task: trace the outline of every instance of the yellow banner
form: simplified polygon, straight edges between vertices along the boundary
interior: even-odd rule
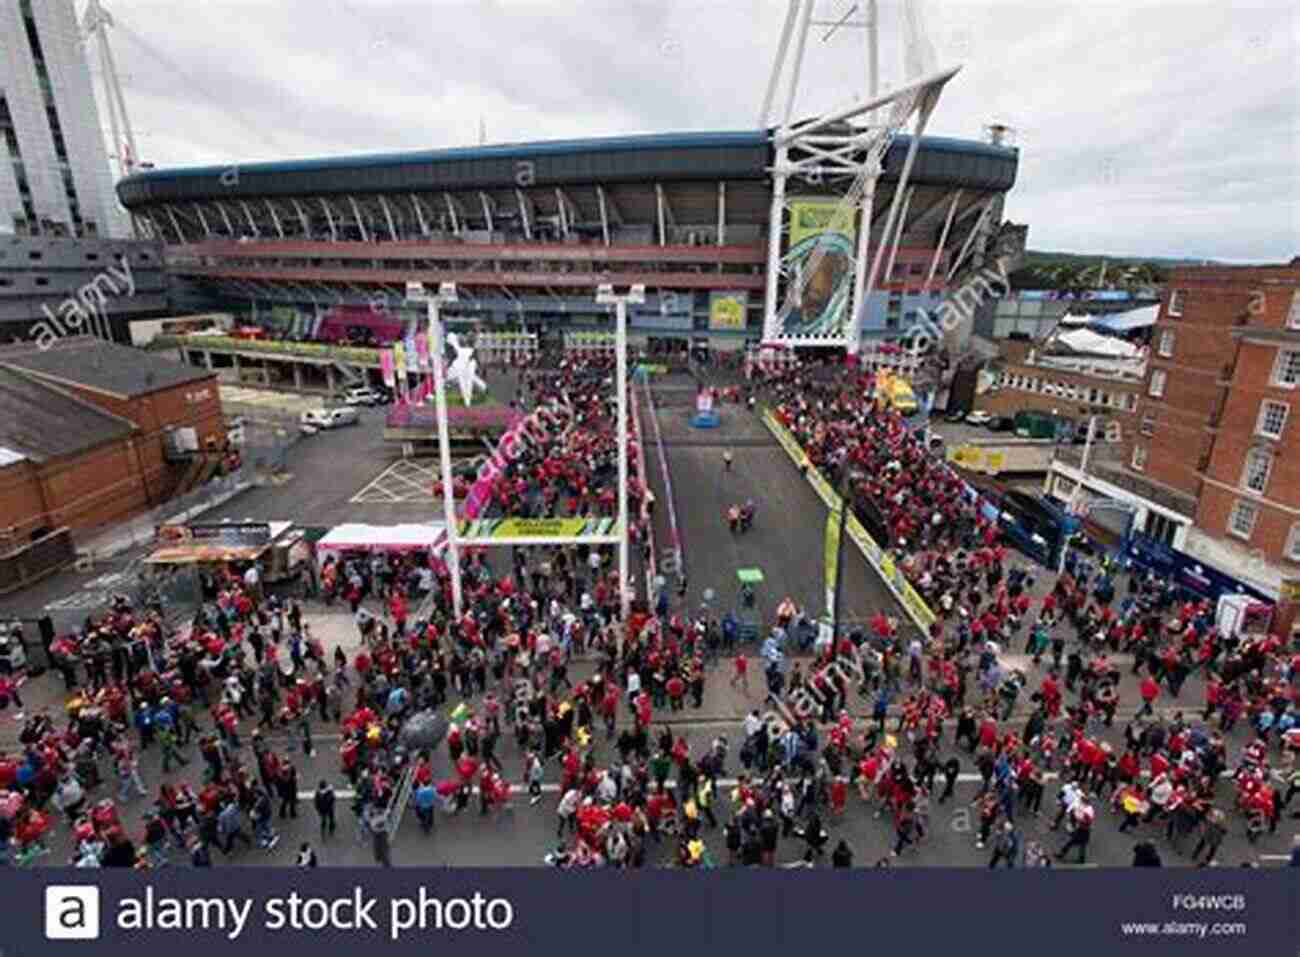
[[[806,238],[823,233],[839,233],[851,239],[856,236],[855,221],[856,210],[853,204],[845,204],[841,210],[839,199],[805,199],[789,202],[790,216],[788,248],[793,248]]]
[[[733,293],[713,292],[710,299],[710,309],[709,326],[711,330],[739,330],[745,328],[746,320],[747,293]]]
[[[838,567],[838,560],[840,541],[839,519],[840,515],[840,509],[833,509],[828,512],[826,525],[824,551],[826,614],[834,616],[834,604]]]

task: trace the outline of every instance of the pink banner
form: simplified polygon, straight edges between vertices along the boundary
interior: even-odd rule
[[[380,359],[382,379],[386,387],[392,389],[395,385],[395,379],[394,360],[391,350],[386,349],[380,351]]]

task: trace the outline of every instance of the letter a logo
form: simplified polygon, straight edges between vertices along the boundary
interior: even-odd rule
[[[45,937],[52,940],[94,940],[100,938],[100,892],[97,887],[88,885],[54,885],[45,888]]]

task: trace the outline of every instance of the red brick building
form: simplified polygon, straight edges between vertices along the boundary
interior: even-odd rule
[[[1140,408],[1138,434],[1132,449],[1129,466],[1149,480],[1196,498],[1196,526],[1212,537],[1234,539],[1271,562],[1290,563],[1300,575],[1300,423],[1289,421],[1300,379],[1300,263],[1285,266],[1184,268],[1173,271],[1153,334],[1152,364]]]
[[[179,364],[152,354],[87,337],[64,339],[45,351],[29,343],[0,347],[0,546],[15,547],[44,530],[65,526],[83,532],[131,517],[187,490],[202,474],[205,456],[176,454],[190,440],[201,449],[223,445],[225,432],[215,374]]]

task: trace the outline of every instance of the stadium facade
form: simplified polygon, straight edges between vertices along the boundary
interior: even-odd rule
[[[607,308],[594,303],[598,285],[646,285],[647,301],[629,316],[634,336],[733,348],[762,335],[774,147],[772,130],[656,134],[151,171],[129,176],[116,187],[140,234],[163,242],[177,303],[198,310],[246,311],[292,319],[296,335],[341,310],[361,316],[401,312],[406,281],[457,282],[461,297],[448,319],[550,334],[603,319]],[[868,298],[862,332],[864,341],[897,338],[983,262],[991,243],[1023,249],[1024,228],[1002,222],[1002,201],[1017,179],[1018,150],[1001,144],[923,136],[905,190],[904,214],[890,237],[880,237],[910,142],[902,134],[890,144],[872,207],[871,252],[884,241],[890,266]],[[823,204],[838,197],[844,184],[830,180],[798,183],[798,196]],[[714,308],[719,296],[729,300],[730,310]]]

